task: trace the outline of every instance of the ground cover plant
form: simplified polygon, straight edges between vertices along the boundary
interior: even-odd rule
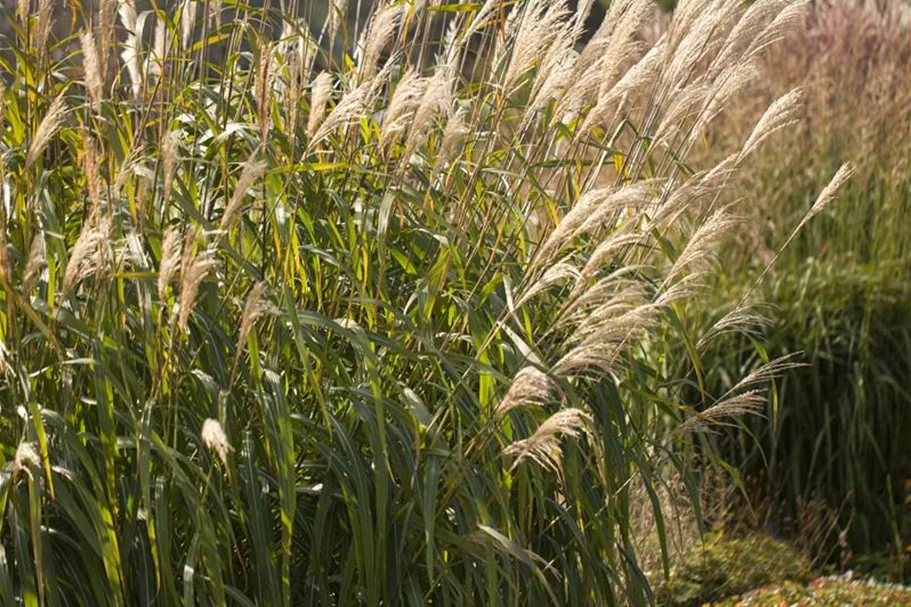
[[[645,490],[669,571],[659,488],[673,470],[697,505],[690,456],[701,447],[698,430],[762,406],[767,383],[792,361],[761,360],[720,393],[707,389],[700,356],[722,336],[752,327],[757,318],[742,303],[709,327],[700,311],[718,243],[736,223],[737,210],[722,195],[765,141],[791,126],[801,110],[801,91],[790,91],[755,116],[754,127],[715,164],[690,167],[687,154],[728,101],[756,81],[758,58],[804,18],[804,2],[695,0],[680,4],[667,31],[651,44],[640,34],[654,7],[641,0],[615,1],[591,41],[576,48],[587,10],[555,1],[378,4],[363,31],[347,31],[341,3],[314,29],[306,2],[254,8],[236,2],[184,3],[170,8],[104,0],[96,6],[21,0],[7,16],[14,33],[4,41],[0,103],[0,456],[0,602],[6,605],[393,605],[644,604],[653,598],[632,535],[632,492]],[[806,210],[795,230],[823,210],[852,171],[845,165]]]
[[[861,605],[875,605],[883,607],[903,607],[911,604],[911,592],[905,587],[867,580],[853,580],[848,577],[822,577],[806,585],[790,583],[762,589],[720,602],[712,604],[716,607],[846,607]]]

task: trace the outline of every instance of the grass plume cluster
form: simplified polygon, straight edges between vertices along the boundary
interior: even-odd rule
[[[180,2],[173,11],[127,1],[71,6],[78,32],[59,36],[49,2],[21,0],[2,73],[7,86],[0,98],[0,233],[5,241],[0,296],[0,551],[0,603],[7,605],[370,605],[645,604],[652,594],[637,561],[630,502],[634,488],[654,497],[668,469],[686,472],[692,432],[756,407],[758,385],[780,370],[781,362],[764,366],[722,395],[705,390],[697,336],[736,329],[734,317],[714,328],[699,325],[705,284],[716,270],[715,251],[738,217],[722,195],[765,140],[790,128],[803,95],[791,92],[755,115],[752,132],[711,165],[691,167],[687,156],[726,103],[746,87],[767,47],[794,27],[805,3],[788,0],[689,0],[680,5],[666,33],[650,44],[641,32],[655,9],[645,0],[616,0],[590,42],[579,43],[589,2],[574,11],[562,1],[378,4],[364,31],[347,32],[344,3],[334,3],[325,24],[311,28],[308,3],[261,9],[234,3]],[[666,526],[656,496],[654,518],[662,535]]]

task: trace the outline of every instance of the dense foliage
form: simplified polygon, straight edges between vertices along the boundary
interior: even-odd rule
[[[337,11],[313,31],[306,2],[256,9],[232,2],[182,3],[174,10],[104,0],[95,8],[68,4],[76,34],[58,34],[51,0],[20,1],[11,15],[0,103],[0,456],[0,602],[7,605],[311,605],[644,604],[652,594],[637,557],[632,497],[645,495],[669,570],[660,488],[672,470],[696,496],[689,464],[698,430],[764,405],[766,383],[791,362],[759,360],[719,393],[707,388],[701,356],[732,332],[751,328],[757,319],[743,301],[711,326],[700,312],[718,244],[737,220],[724,195],[764,141],[794,124],[802,94],[790,91],[754,117],[754,128],[716,164],[690,167],[687,154],[729,101],[756,81],[763,52],[804,19],[804,4],[784,0],[683,2],[663,36],[643,38],[654,7],[642,0],[614,1],[593,40],[576,50],[585,14],[557,1],[378,5],[364,32],[349,32]],[[797,228],[822,211],[851,172],[846,166],[812,204]]]

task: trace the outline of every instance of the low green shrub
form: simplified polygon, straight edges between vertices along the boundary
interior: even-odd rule
[[[765,586],[790,581],[804,583],[812,579],[812,569],[807,559],[787,543],[764,535],[755,535],[742,538],[727,538],[722,535],[707,537],[704,543],[696,547],[673,569],[670,579],[658,589],[656,596],[659,605],[670,607],[699,607],[708,602],[719,600]]]

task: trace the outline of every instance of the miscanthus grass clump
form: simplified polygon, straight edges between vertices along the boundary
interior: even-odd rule
[[[720,396],[702,390],[700,353],[716,335],[747,328],[754,316],[744,302],[718,328],[696,326],[702,285],[717,266],[712,253],[738,216],[727,189],[764,140],[791,125],[799,113],[801,91],[787,94],[756,119],[754,132],[715,167],[688,167],[686,155],[709,123],[758,76],[757,58],[802,18],[805,3],[788,0],[687,0],[657,40],[643,34],[654,7],[644,0],[615,0],[591,41],[580,42],[590,1],[573,10],[562,1],[378,4],[361,32],[346,26],[346,3],[334,2],[325,24],[313,24],[310,4],[255,9],[234,3],[182,1],[174,10],[109,0],[59,13],[49,0],[21,0],[10,16],[0,104],[0,427],[0,602],[9,605],[387,605],[644,604],[650,596],[631,526],[631,496],[647,488],[662,539],[667,525],[656,490],[672,467],[687,473],[693,433],[760,405],[762,386],[788,362],[770,361]]]

